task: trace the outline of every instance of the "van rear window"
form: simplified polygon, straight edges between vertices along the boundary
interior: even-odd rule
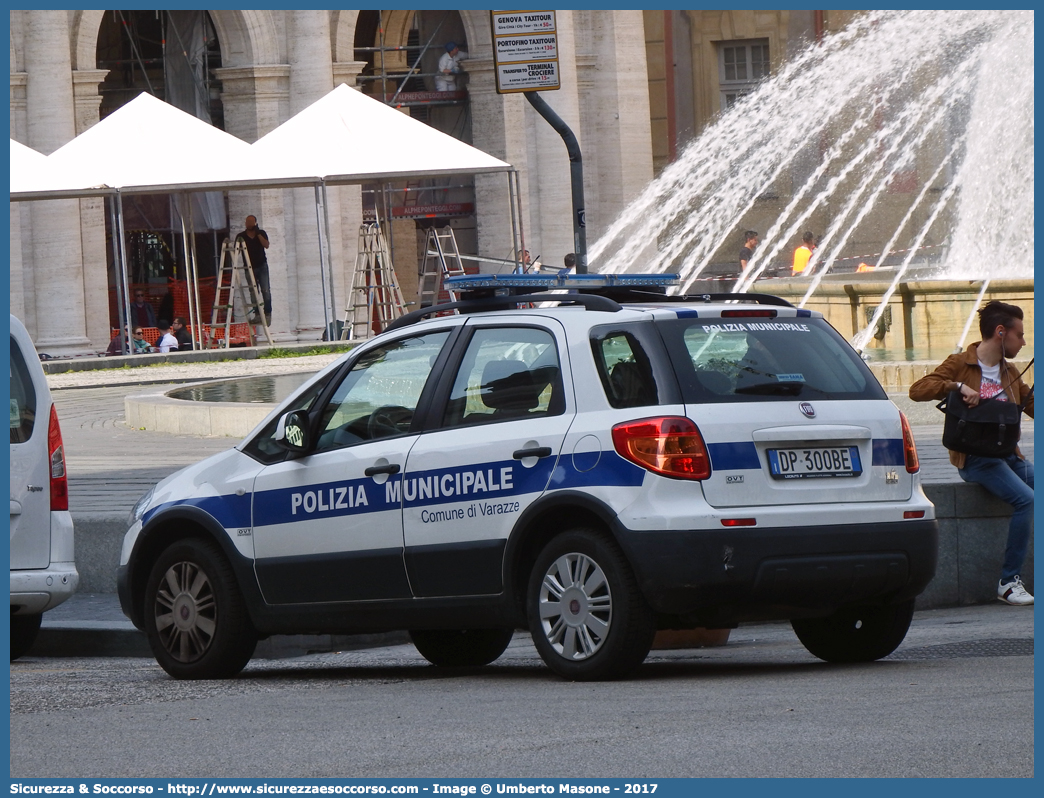
[[[34,385],[21,351],[14,338],[12,336],[10,354],[10,444],[25,443],[31,438],[35,422],[37,401]]]
[[[657,322],[681,384],[685,403],[735,402],[740,401],[885,399],[885,392],[855,351],[825,320],[813,318],[754,318],[728,319],[685,318]]]

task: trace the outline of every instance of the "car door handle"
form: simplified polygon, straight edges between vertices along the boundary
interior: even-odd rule
[[[513,459],[520,460],[524,458],[533,457],[542,458],[550,456],[553,453],[551,447],[535,447],[532,448],[516,450],[513,454]]]
[[[392,475],[398,473],[400,470],[400,464],[386,464],[388,465],[372,466],[364,470],[364,476],[370,477],[381,474],[387,474]]]

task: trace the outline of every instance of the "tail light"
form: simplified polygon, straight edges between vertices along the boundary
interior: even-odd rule
[[[612,437],[616,451],[624,458],[650,471],[670,478],[701,480],[708,478],[711,473],[710,459],[703,439],[696,425],[686,417],[659,417],[618,424],[612,428]]]
[[[50,507],[52,511],[68,511],[68,484],[63,443],[55,406],[51,405],[48,433],[48,446],[50,473]]]
[[[910,426],[906,417],[901,411],[900,416],[902,428],[904,456],[906,471],[911,474],[919,472],[919,461],[914,440]]]

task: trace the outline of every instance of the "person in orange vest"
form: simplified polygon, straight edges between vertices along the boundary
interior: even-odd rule
[[[803,243],[795,249],[793,257],[792,276],[797,276],[803,274],[806,270],[808,263],[815,248],[815,238],[812,232],[806,232],[803,237]]]

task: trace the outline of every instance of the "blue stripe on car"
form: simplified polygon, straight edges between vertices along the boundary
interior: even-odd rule
[[[711,459],[712,469],[719,470],[760,469],[761,464],[755,444],[751,442],[728,442],[724,443],[712,443],[707,446]]]
[[[902,439],[874,439],[872,443],[872,464],[875,466],[882,466],[905,465],[904,446]]]

